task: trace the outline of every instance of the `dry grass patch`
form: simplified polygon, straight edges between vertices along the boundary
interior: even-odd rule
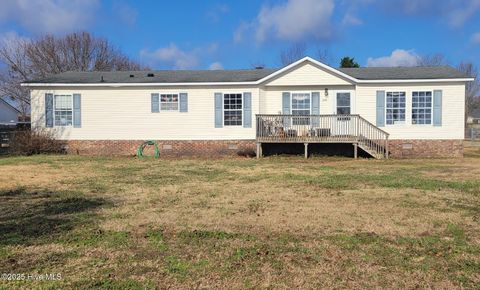
[[[162,160],[123,158],[92,158],[72,156],[33,156],[0,159],[0,263],[1,272],[59,272],[64,275],[62,281],[1,281],[8,288],[165,288],[390,288],[474,288],[479,284],[480,252],[480,159],[473,157],[458,159],[407,160],[354,160],[342,158],[314,158],[307,160],[295,157],[275,157],[258,160],[237,158],[232,160],[174,159]]]

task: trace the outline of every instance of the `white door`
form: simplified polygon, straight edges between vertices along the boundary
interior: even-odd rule
[[[353,131],[354,129],[353,125],[354,121],[348,115],[352,114],[352,96],[351,92],[337,92],[335,99],[335,115],[343,115],[336,118],[334,125],[334,135],[343,135],[341,136],[349,135],[353,135]]]

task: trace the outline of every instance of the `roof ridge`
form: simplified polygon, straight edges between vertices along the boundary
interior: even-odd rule
[[[6,104],[6,105],[10,107],[19,113],[21,113],[21,111],[17,108],[5,100],[4,97],[0,97],[0,101],[1,101]]]
[[[408,68],[428,68],[432,69],[437,68],[449,68],[456,69],[456,68],[450,65],[443,65],[439,66],[401,66],[383,67],[359,67],[355,68],[351,67],[345,68],[337,68],[340,69],[389,69]]]
[[[277,68],[252,68],[250,69],[228,69],[212,70],[208,69],[190,70],[139,70],[117,71],[77,71],[73,70],[62,72],[57,74],[53,74],[51,75],[56,75],[64,73],[131,73],[135,72],[138,73],[171,72],[210,72],[231,71],[249,71],[247,72],[256,71],[275,71],[279,69]]]

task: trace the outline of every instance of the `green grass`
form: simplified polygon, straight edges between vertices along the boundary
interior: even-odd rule
[[[359,289],[386,288],[408,289],[417,288],[478,288],[478,270],[480,266],[480,158],[438,160],[353,160],[342,158],[313,158],[307,161],[300,158],[277,157],[260,160],[248,159],[222,160],[103,158],[40,155],[42,156],[0,158],[0,273],[63,273],[60,281],[2,281],[0,285],[7,288],[90,289],[221,288],[351,288]]]

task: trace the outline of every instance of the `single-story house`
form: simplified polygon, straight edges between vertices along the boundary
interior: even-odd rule
[[[18,123],[21,112],[11,104],[7,102],[7,101],[0,97],[0,124],[14,124]]]
[[[261,156],[263,147],[272,144],[301,144],[308,153],[308,144],[351,144],[351,151],[361,150],[376,158],[416,156],[422,157],[463,156],[465,83],[473,80],[452,67],[342,68],[334,68],[308,57],[280,69],[219,70],[205,71],[143,71],[121,72],[68,72],[24,83],[31,91],[31,120],[33,129],[40,128],[54,131],[57,137],[68,142],[68,151],[83,154],[133,154],[138,145],[147,140],[156,140],[163,155],[204,155],[233,154],[240,150],[254,150]]]

